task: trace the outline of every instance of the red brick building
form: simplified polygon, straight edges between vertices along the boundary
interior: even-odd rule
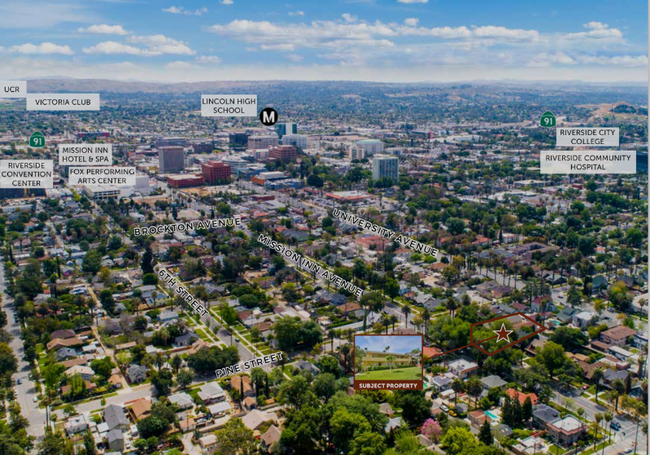
[[[209,161],[201,165],[202,173],[205,182],[209,184],[213,184],[219,182],[225,182],[230,180],[231,174],[231,168],[229,165],[222,162],[214,161]]]
[[[168,185],[173,188],[182,188],[195,187],[200,185],[204,183],[204,177],[201,175],[175,175],[173,176],[168,176],[167,181]]]
[[[294,160],[298,157],[297,148],[291,145],[278,145],[280,146],[273,147],[269,149],[269,154],[268,159],[272,161],[278,159],[284,162],[289,162]]]

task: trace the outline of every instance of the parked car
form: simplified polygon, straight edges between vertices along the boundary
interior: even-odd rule
[[[440,408],[444,413],[445,411],[445,413],[449,411],[449,407],[447,405],[443,404],[441,404]]]
[[[18,385],[22,384],[22,379],[20,378],[18,378],[16,382],[17,382]]]
[[[619,423],[615,421],[614,420],[611,424],[611,428],[615,431],[617,431],[621,428]]]

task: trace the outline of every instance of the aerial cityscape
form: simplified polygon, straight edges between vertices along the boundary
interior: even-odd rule
[[[271,5],[233,0],[179,5],[76,1],[66,4],[37,0],[42,22],[33,26],[23,3],[0,4],[0,80],[0,455],[352,454],[551,455],[648,453],[648,5],[589,3],[583,22],[565,21],[578,8],[554,1],[507,15],[498,1],[493,12],[477,2],[406,0],[320,4]],[[148,13],[161,27],[137,20]]]

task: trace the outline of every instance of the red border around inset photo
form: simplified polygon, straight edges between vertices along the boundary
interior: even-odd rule
[[[354,340],[353,363],[353,386],[354,390],[423,390],[424,364],[424,357],[423,353],[424,347],[423,335],[388,334],[354,334]],[[356,336],[373,337],[420,337],[420,343],[421,358],[420,363],[422,371],[420,380],[360,380],[356,379]]]

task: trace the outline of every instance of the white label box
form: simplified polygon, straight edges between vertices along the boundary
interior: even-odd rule
[[[26,97],[26,106],[28,111],[100,111],[100,97],[99,93],[89,94],[67,94],[28,94]]]
[[[103,165],[112,165],[112,144],[59,144],[59,165],[90,165],[94,166]]]
[[[599,127],[592,128],[582,127],[571,128],[567,127],[556,128],[556,147],[619,147],[619,128]]]
[[[547,150],[540,153],[540,174],[636,174],[636,151],[604,151],[600,150],[570,151]]]
[[[43,189],[53,188],[53,160],[0,160],[0,188],[6,189],[11,188],[45,188]]]
[[[118,186],[135,186],[136,182],[136,167],[119,167],[106,166],[102,167],[70,167],[68,173],[70,185],[84,185],[95,186],[99,185]]]
[[[204,117],[257,117],[257,95],[201,95],[201,115]]]
[[[25,98],[27,93],[27,85],[26,81],[0,81],[0,98]]]

